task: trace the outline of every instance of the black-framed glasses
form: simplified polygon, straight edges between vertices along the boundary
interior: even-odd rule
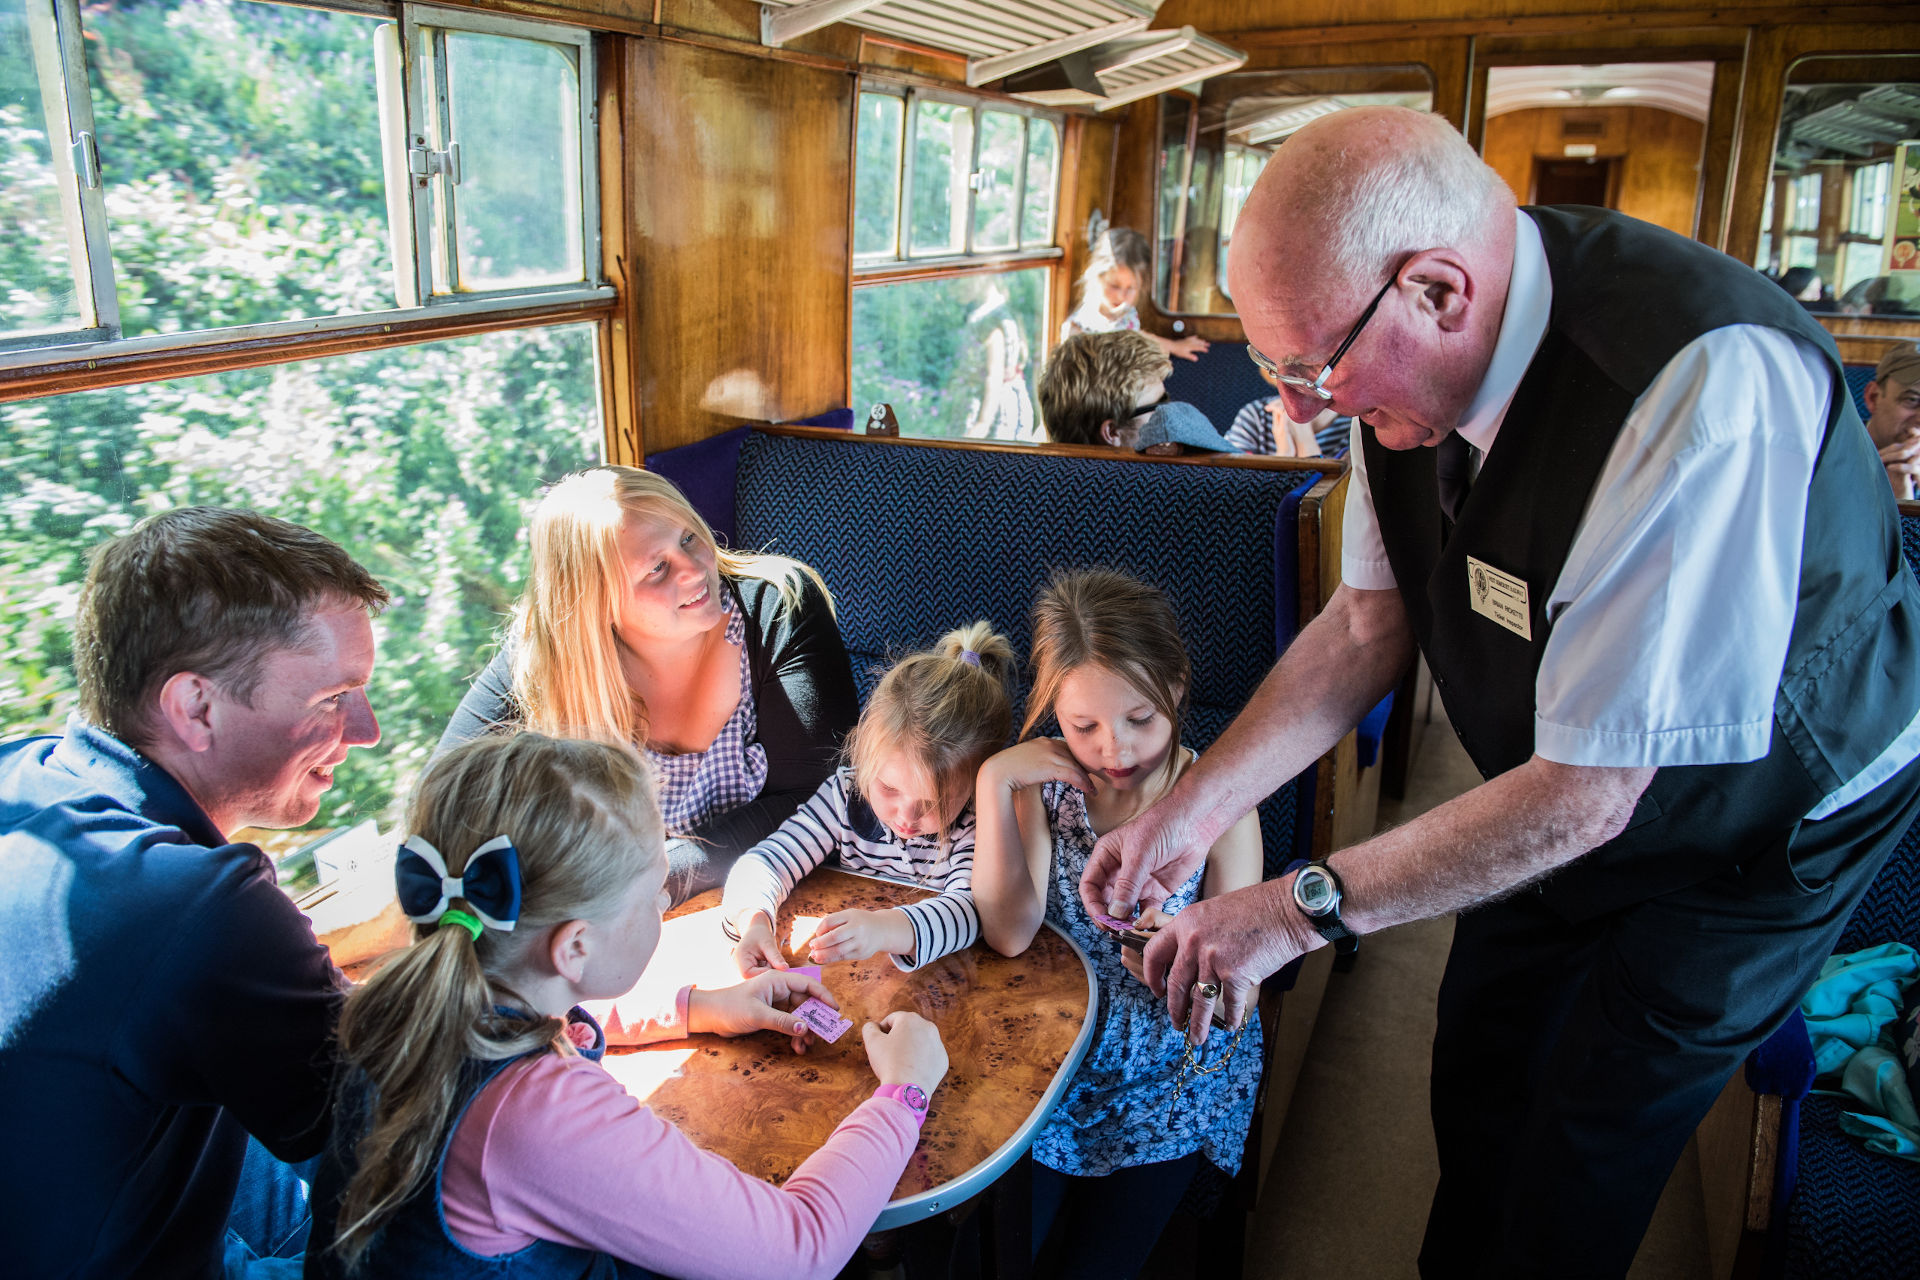
[[[1148,404],[1135,407],[1128,421],[1131,422],[1143,417],[1151,415],[1154,411],[1170,402],[1170,396],[1163,388],[1159,397]]]
[[[1315,397],[1322,402],[1330,402],[1333,397],[1324,385],[1340,360],[1362,332],[1397,279],[1398,271],[1391,275],[1372,299],[1331,357],[1315,377],[1283,373],[1275,363],[1251,344],[1247,344],[1248,355],[1266,378],[1277,386],[1283,386]]]

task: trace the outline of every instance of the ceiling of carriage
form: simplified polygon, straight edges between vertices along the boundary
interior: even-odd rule
[[[1197,82],[1243,63],[1246,56],[1188,27],[1150,30],[1162,0],[766,0],[762,7],[762,42],[774,47],[832,23],[843,23],[967,57],[967,83],[975,86],[1072,60],[1075,70],[1020,96],[1051,105],[1112,106]]]
[[[1892,83],[1789,86],[1784,97],[1776,164],[1789,170],[1800,170],[1813,160],[1835,157],[1863,160],[1888,154],[1894,143],[1920,136],[1920,83]]]
[[[1523,109],[1610,106],[1648,106],[1706,121],[1712,91],[1713,65],[1710,61],[1558,66],[1495,67],[1489,69],[1486,116],[1492,117]]]

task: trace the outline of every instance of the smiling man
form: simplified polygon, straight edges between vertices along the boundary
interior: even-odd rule
[[[245,511],[188,507],[152,517],[97,551],[81,594],[74,643],[81,708],[61,734],[0,745],[0,975],[0,1198],[9,1208],[8,1262],[23,1276],[218,1277],[227,1263],[226,1228],[250,1134],[283,1161],[317,1155],[327,1137],[328,1045],[339,998],[337,973],[303,917],[276,887],[273,866],[255,845],[229,843],[239,827],[295,828],[311,820],[349,749],[380,736],[365,690],[375,655],[370,619],[388,593],[338,546],[307,529]]]
[[[1178,1022],[1202,1032],[1217,1004],[1236,1022],[1256,982],[1302,952],[1418,918],[1460,911],[1440,1001],[1431,1097],[1442,1172],[1420,1261],[1425,1276],[1623,1276],[1674,1161],[1732,1071],[1792,1010],[1920,801],[1920,601],[1876,450],[1851,406],[1833,343],[1793,300],[1753,271],[1704,246],[1602,209],[1516,207],[1501,181],[1442,119],[1398,108],[1351,109],[1300,129],[1267,166],[1237,223],[1229,271],[1251,348],[1297,419],[1330,407],[1357,420],[1339,588],[1218,741],[1160,804],[1101,840],[1081,886],[1088,907],[1119,915],[1185,881],[1211,843],[1260,799],[1327,751],[1395,682],[1418,647],[1484,784],[1414,820],[1290,876],[1190,906],[1148,946],[1144,967]]]

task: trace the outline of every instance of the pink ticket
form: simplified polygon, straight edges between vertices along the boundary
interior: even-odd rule
[[[807,977],[817,982],[822,980],[822,974],[821,967],[817,965],[807,965],[803,966],[793,966],[786,970],[790,973]]]
[[[795,1009],[794,1013],[825,1040],[830,1043],[837,1041],[852,1025],[851,1021],[840,1016],[832,1008],[816,998],[810,998]]]

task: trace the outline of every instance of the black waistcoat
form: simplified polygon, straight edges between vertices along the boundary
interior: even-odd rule
[[[1770,326],[1818,346],[1832,367],[1831,406],[1809,493],[1796,615],[1775,705],[1770,753],[1756,762],[1660,768],[1625,832],[1545,882],[1541,891],[1568,919],[1582,919],[1719,874],[1779,845],[1813,806],[1878,756],[1920,710],[1920,592],[1901,555],[1898,517],[1877,454],[1853,407],[1831,338],[1785,292],[1724,254],[1647,224],[1594,208],[1526,209],[1540,230],[1554,289],[1549,326],[1452,530],[1446,528],[1437,497],[1434,449],[1387,450],[1364,423],[1360,433],[1381,534],[1416,637],[1461,740],[1484,776],[1492,778],[1533,755],[1536,676],[1553,624],[1545,610],[1603,465],[1633,404],[1675,354],[1699,336],[1734,323]],[[1532,639],[1524,639],[1469,607],[1468,556],[1526,581]]]

